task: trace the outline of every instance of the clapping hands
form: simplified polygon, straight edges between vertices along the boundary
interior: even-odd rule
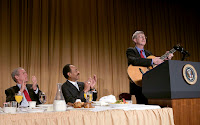
[[[32,82],[33,82],[32,86],[33,90],[36,90],[37,88],[37,78],[34,76],[32,76]],[[24,79],[23,78],[22,85],[20,91],[21,92],[23,92],[26,87],[26,85],[27,81]]]
[[[24,82],[24,79],[21,87],[20,92],[23,93],[23,92],[26,87],[26,82]]]
[[[34,76],[32,76],[32,82],[33,82],[32,86],[33,90],[36,90],[37,88],[37,78]]]
[[[90,79],[90,88],[93,89],[94,89],[94,87],[97,81],[97,78],[95,74],[94,73],[93,78]]]
[[[95,74],[94,73],[93,78],[89,77],[87,81],[85,82],[84,87],[84,92],[86,92],[90,90],[90,89],[94,89],[94,87],[97,81],[97,78]]]

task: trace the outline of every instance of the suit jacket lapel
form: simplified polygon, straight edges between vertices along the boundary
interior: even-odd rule
[[[13,87],[12,90],[14,93],[18,93],[18,92],[20,89],[17,85]]]
[[[81,92],[84,88],[84,84],[82,82],[78,82],[79,89]]]
[[[32,101],[34,99],[33,96],[35,94],[32,88],[32,85],[26,85],[26,87],[28,91],[29,95]]]
[[[134,48],[135,53],[136,52],[138,57],[141,57],[139,52],[137,50],[135,46]],[[147,58],[150,54],[151,53],[148,53],[145,49],[144,51]]]
[[[146,57],[150,56],[150,53],[145,50],[145,53]]]
[[[135,46],[133,49],[135,52],[137,57],[140,57],[140,54],[137,50]]]
[[[72,83],[67,80],[68,83],[70,87],[71,88],[78,91],[78,90]],[[79,89],[80,91],[80,88]]]

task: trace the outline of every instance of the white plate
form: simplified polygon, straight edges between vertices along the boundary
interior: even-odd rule
[[[114,108],[121,107],[127,107],[131,105],[132,104],[109,104],[109,106]]]
[[[44,109],[29,109],[28,112],[31,113],[40,112],[44,112]]]
[[[67,110],[91,110],[95,108],[83,108],[85,107],[80,108],[68,107]]]
[[[28,111],[28,107],[24,108],[19,108],[19,110],[17,111],[23,112],[27,112]]]
[[[45,109],[42,107],[34,107],[30,108],[28,107],[26,108],[20,108],[20,111],[23,112],[43,112]]]
[[[37,105],[37,107],[46,107],[53,106],[53,104],[41,104]]]
[[[3,110],[0,106],[0,112],[3,112]]]
[[[105,106],[109,104],[106,102],[97,101],[93,101],[92,105],[95,106]]]

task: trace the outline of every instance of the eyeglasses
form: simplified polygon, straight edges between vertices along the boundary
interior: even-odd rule
[[[137,36],[137,38],[143,38],[147,39],[147,37],[145,36]]]

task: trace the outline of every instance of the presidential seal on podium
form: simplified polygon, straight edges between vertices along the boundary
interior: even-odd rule
[[[190,64],[187,64],[183,66],[183,75],[184,79],[188,84],[192,85],[196,83],[197,79],[198,75],[197,77],[197,72],[194,67]]]

